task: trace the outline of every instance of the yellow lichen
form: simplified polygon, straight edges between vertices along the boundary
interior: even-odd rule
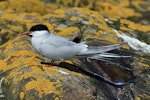
[[[4,15],[0,16],[0,20],[4,20],[5,19],[14,21],[18,21],[19,19],[19,18],[15,16],[19,14],[9,13],[4,13],[2,14]],[[11,16],[11,17],[10,18],[10,16]]]
[[[72,21],[77,21],[79,19],[75,16],[73,16],[69,19]]]
[[[64,10],[60,9],[59,9],[54,12],[54,13],[58,15],[63,14],[64,14]]]
[[[25,93],[24,92],[20,92],[20,97],[19,95],[20,99],[20,100],[24,100]]]
[[[97,10],[101,11],[101,14],[104,14],[108,16],[112,16],[118,18],[122,18],[120,17],[126,18],[132,16],[136,16],[140,17],[143,16],[139,13],[137,13],[132,9],[124,6],[126,6],[130,3],[127,3],[128,1],[127,2],[123,4],[122,2],[123,5],[119,5],[116,3],[115,5],[115,2],[102,2],[104,3],[100,2],[97,2],[95,8]]]
[[[49,80],[42,78],[37,78],[39,79],[28,82],[25,86],[25,90],[28,91],[29,91],[33,89],[37,91],[38,91],[38,93],[39,97],[43,97],[41,96],[49,94],[54,93],[58,95],[59,94],[61,94],[61,91],[57,90],[56,87],[57,89],[56,84],[54,87],[54,82],[50,82]]]
[[[12,92],[14,95],[16,91],[16,88],[14,88]]]
[[[99,40],[107,41],[114,44],[118,44],[121,43],[113,38],[102,38]]]
[[[88,25],[91,25],[95,23],[95,21],[93,20],[89,20],[88,23]]]
[[[58,97],[56,97],[55,100],[60,100],[60,98]]]
[[[133,31],[133,29],[128,28],[124,26],[120,26],[120,30],[127,31]]]
[[[3,36],[5,37],[3,38],[9,39],[14,37],[14,31],[12,30],[2,29],[0,34]]]
[[[42,24],[46,25],[51,33],[54,33],[54,27],[57,25],[53,24],[48,23],[50,22],[45,22]]]
[[[150,5],[149,3],[143,0],[144,1],[140,0],[142,1],[138,0],[139,1],[135,1],[131,3],[135,6],[133,7],[137,7],[135,8],[138,9],[138,10],[143,12],[150,11],[147,6]],[[141,5],[145,5],[146,7],[141,6]]]
[[[140,97],[136,96],[135,99],[136,100],[141,100]]]
[[[149,65],[141,62],[138,62],[139,65],[146,68],[150,67]]]
[[[0,68],[1,72],[4,68],[7,68],[7,63],[6,63],[2,60],[0,60],[0,66],[1,64]]]
[[[100,30],[96,33],[99,35],[103,35],[104,33],[104,31]]]
[[[54,14],[47,14],[43,16],[43,19],[48,19],[52,17],[53,18],[64,18],[65,17],[64,13],[56,14],[58,13]],[[56,11],[57,13],[57,10]]]
[[[24,27],[20,26],[8,25],[7,27],[13,30],[14,31],[19,32],[23,32],[23,28]]]
[[[7,71],[13,69],[6,77],[4,82],[9,83],[12,79],[11,83],[16,84],[20,82],[25,79],[30,79],[30,81],[23,86],[24,92],[20,92],[19,96],[21,100],[23,100],[26,92],[33,90],[37,91],[40,97],[52,93],[59,95],[59,97],[64,95],[63,91],[57,90],[60,87],[62,87],[61,80],[64,80],[65,76],[57,70],[62,70],[70,74],[76,75],[82,77],[86,77],[82,74],[70,71],[66,69],[54,66],[50,68],[45,65],[40,64],[41,60],[37,58],[40,55],[30,50],[31,45],[29,45],[29,48],[24,48],[29,44],[24,44],[26,43],[23,38],[19,36],[9,41],[0,48],[5,47],[5,50],[1,50],[6,56],[5,60],[0,60],[0,66],[1,64],[0,71]],[[80,31],[79,27],[69,26],[69,25],[65,28],[57,26],[58,20],[67,18],[69,17],[65,15],[68,10],[59,9],[52,13],[46,13],[51,11],[49,4],[46,4],[46,8],[44,2],[39,2],[39,0],[35,1],[25,0],[18,1],[12,0],[7,0],[9,1],[0,2],[0,8],[4,9],[8,8],[4,13],[0,15],[0,20],[3,25],[7,25],[1,29],[1,35],[8,33],[9,35],[5,38],[12,38],[15,31],[16,32],[20,33],[24,30],[22,25],[26,25],[27,31],[34,25],[40,23],[47,25],[49,29],[52,33],[55,32],[55,34],[63,36],[71,36],[75,33]],[[127,7],[129,4],[128,0],[122,1],[119,6],[116,6],[120,3],[113,2],[112,0],[107,0],[107,2],[102,2],[96,3],[96,9],[100,10],[100,12],[92,11],[86,8],[72,8],[69,10],[75,10],[79,16],[73,15],[69,20],[73,22],[78,21],[78,17],[82,17],[80,19],[89,23],[84,25],[92,29],[94,27],[95,27],[94,31],[85,31],[85,39],[90,39],[102,41],[106,41],[115,44],[121,43],[116,38],[115,40],[116,35],[110,27],[106,23],[103,16],[107,15],[109,16],[109,20],[118,21],[118,19],[122,18],[133,17],[131,16],[141,17],[141,14],[137,13],[132,9]],[[138,24],[127,20],[121,19],[120,22],[121,26],[119,28],[122,30],[126,31],[139,30],[145,32],[150,32],[150,27],[145,25]],[[93,0],[88,0],[89,5],[85,6],[92,9],[94,0]],[[139,65],[147,68],[150,66],[146,64],[139,61]],[[63,1],[65,6],[69,4],[67,3],[72,3],[72,0]],[[57,77],[56,81],[52,82],[49,79],[49,77]],[[31,13],[13,13],[15,12],[33,12]],[[79,0],[76,0],[75,5],[78,6]],[[15,89],[13,89],[13,93],[19,92]],[[144,11],[144,8],[140,8],[136,7],[142,11]],[[85,7],[82,1],[80,5]],[[16,24],[8,24],[9,21]],[[47,15],[42,16],[37,13],[43,14]],[[58,7],[56,5],[54,9]],[[123,48],[129,48],[128,46]],[[73,63],[70,60],[69,63]],[[60,3],[59,0],[56,1]],[[51,21],[53,24],[50,24]],[[61,5],[57,5],[61,7]],[[4,6],[1,5],[4,4]],[[23,37],[26,38],[28,37]],[[56,21],[56,25],[55,22]]]
[[[135,23],[131,21],[125,19],[121,19],[120,22],[122,26],[123,29],[123,25],[124,27],[128,26],[126,27],[133,30],[136,30],[146,32],[150,31],[150,26],[147,26]],[[126,26],[124,26],[125,24]]]
[[[74,35],[72,34],[76,31],[80,31],[79,28],[75,27],[71,27],[63,28],[58,27],[57,29],[61,32],[56,33],[58,34],[56,35],[67,36]]]
[[[150,96],[148,94],[142,93],[138,95],[139,99],[144,99],[142,98],[149,100],[150,98]]]
[[[5,6],[8,8],[2,8],[5,9],[13,9],[13,11],[20,12],[37,12],[41,14],[45,14],[47,11],[47,9],[45,7],[44,2],[40,2],[39,0],[34,1],[28,0],[22,0],[16,1],[12,0],[8,0],[5,4]],[[2,5],[1,7],[3,7]]]

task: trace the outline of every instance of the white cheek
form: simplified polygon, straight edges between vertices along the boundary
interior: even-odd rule
[[[35,32],[31,32],[30,35],[33,36],[37,33]]]

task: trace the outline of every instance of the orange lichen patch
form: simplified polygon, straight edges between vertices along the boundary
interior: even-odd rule
[[[2,62],[3,64],[4,65],[0,67],[0,70],[7,70],[15,68],[20,67],[26,64],[38,65],[37,64],[38,61],[35,59],[36,55],[37,54],[24,50],[21,51],[13,52],[9,54],[9,55],[5,60],[4,58],[3,62],[1,60],[1,64]],[[24,57],[27,56],[27,58]]]
[[[8,7],[8,2],[0,2],[0,7],[2,10],[6,9],[7,5]]]
[[[148,11],[149,9],[149,5],[148,1],[135,1],[126,0],[122,1],[110,0],[101,1],[89,0],[72,0],[62,1],[64,0],[48,1],[48,2],[37,0],[36,1],[24,0],[17,1],[13,0],[5,0],[7,1],[0,2],[0,9],[10,12],[14,12],[12,11],[19,12],[35,12],[39,13],[43,15],[49,12],[51,12],[59,8],[64,9],[71,7],[81,7],[88,8],[100,11],[100,13],[104,14],[108,16],[115,16],[119,18],[124,17],[124,18],[134,16],[139,17],[143,16],[142,15],[134,11],[134,8],[130,7],[133,6],[139,11]]]
[[[7,25],[7,27],[14,31],[19,32],[23,32],[23,27],[18,25],[18,26],[11,25]]]
[[[74,32],[79,31],[80,31],[79,28],[75,27],[74,27],[60,28],[59,27],[56,29],[60,31],[56,34],[62,36],[68,36],[73,35]]]
[[[67,1],[60,0],[56,0],[57,6],[58,4],[60,8],[67,7],[82,7],[91,8],[91,9],[95,6],[93,6],[95,2],[95,0],[74,0],[76,1],[70,0],[65,0]]]
[[[81,14],[80,15],[81,17],[85,17],[86,19],[86,17],[91,16],[89,17],[94,18],[98,20],[100,19],[100,20],[104,17],[102,16],[98,13],[98,12],[90,10],[86,8],[72,8],[72,10],[76,10],[80,12]],[[87,16],[87,15],[88,15],[89,16]]]
[[[136,100],[141,100],[140,97],[136,96],[135,99]]]
[[[102,38],[99,40],[107,41],[114,44],[118,44],[121,43],[113,38]]]
[[[103,26],[101,25],[98,26],[101,27],[101,28],[104,32],[108,32],[114,34],[113,30],[109,27],[104,25]]]
[[[2,69],[5,68],[7,65],[7,63],[2,60],[0,60],[0,66],[1,64],[0,69],[0,70],[4,70]]]
[[[20,14],[10,13],[2,13],[4,14],[0,15],[0,20],[5,20],[5,19],[9,20],[18,21],[19,19],[20,18],[16,16]],[[11,17],[10,18],[10,16],[11,16]]]
[[[118,19],[114,17],[109,17],[108,19],[111,21],[118,21]]]
[[[16,26],[20,27],[22,23],[23,24],[29,24],[27,23],[33,24],[31,23],[35,22],[33,23],[38,22],[38,23],[41,22],[41,16],[39,14],[35,13],[29,13],[31,14],[25,13],[4,13],[0,16],[0,20],[3,24],[7,24],[5,25],[7,26],[12,30],[14,30],[15,30],[16,29],[15,26],[18,27]],[[13,27],[9,27],[10,26],[14,26],[14,27],[14,29],[13,29]],[[16,30],[17,31],[19,30]]]
[[[14,39],[6,43],[0,47],[0,48],[4,48],[6,49],[2,52],[6,54],[7,54],[5,60],[4,58],[3,63],[7,63],[5,64],[1,64],[5,66],[1,66],[0,69],[1,70],[6,70],[4,71],[15,68],[20,67],[26,64],[32,64],[30,63],[37,65],[38,59],[34,59],[39,55],[36,53],[32,52],[28,50],[25,50],[25,48],[32,48],[28,46],[27,47],[27,43],[25,47],[24,45],[25,40],[24,42],[23,40],[23,37],[19,36]]]
[[[21,0],[17,1],[13,0],[9,0],[9,2],[8,0],[5,6],[8,7],[4,9],[12,9],[17,12],[37,12],[41,14],[45,14],[47,12],[47,8],[46,10],[44,3],[39,1],[39,0],[34,1],[28,0]]]
[[[95,20],[89,20],[88,23],[88,25],[93,25],[95,22]]]
[[[49,13],[51,14],[47,14],[43,16],[43,19],[49,19],[50,17],[59,18],[64,18],[65,17],[64,10],[60,9],[56,10],[55,11],[53,14]]]
[[[120,21],[122,28],[123,26],[128,28],[134,30],[143,31],[141,32],[146,32],[150,31],[150,26],[143,25],[135,23],[131,21],[125,19],[121,19]],[[126,26],[124,26],[124,25],[125,25]]]
[[[127,31],[132,31],[134,30],[121,25],[120,28],[120,30]]]
[[[24,100],[25,93],[24,92],[20,92],[19,98],[21,99],[19,100]]]
[[[129,4],[121,5],[116,4],[109,2],[97,2],[95,8],[96,10],[103,11],[100,13],[104,14],[108,16],[114,16],[118,18],[123,18],[121,17],[125,18],[133,16],[136,16],[141,17],[141,14],[140,13],[136,13],[133,9],[126,7],[125,6]]]
[[[69,19],[72,21],[78,21],[78,18],[75,16],[73,16]]]
[[[17,33],[20,33],[27,30],[25,29],[28,28],[28,29],[32,26],[36,24],[41,22],[41,16],[39,14],[35,13],[30,14],[24,13],[4,13],[0,16],[0,20],[2,24],[4,27],[5,28],[2,28],[0,33],[5,40],[5,38],[7,39],[14,38],[12,37],[16,36]]]
[[[19,44],[20,43],[22,42],[15,42],[17,41],[21,38],[17,37],[16,38],[12,40],[7,42],[7,43],[1,46],[5,46],[5,50],[4,53],[7,53],[12,52],[14,50],[11,51],[12,48],[13,50],[13,48],[14,46]],[[22,44],[21,48],[23,46]]]
[[[120,42],[116,40],[112,37],[101,37],[94,35],[96,36],[86,35],[84,39],[86,40],[90,39],[99,41],[103,41],[115,44],[119,44]]]
[[[96,33],[99,35],[103,35],[104,33],[104,31],[100,30]]]
[[[8,12],[3,13],[0,17],[0,20],[6,20],[4,19],[9,20],[16,22],[25,21],[25,20],[30,21],[34,21],[39,20],[40,22],[41,16],[37,13],[18,13],[10,12],[12,13]],[[11,16],[11,17],[10,18],[10,16]]]
[[[46,25],[51,33],[54,33],[54,28],[56,25],[55,24],[51,24],[48,22],[43,22],[42,24]]]
[[[115,34],[113,31],[108,25],[104,24],[95,23],[94,25],[98,26],[104,33],[108,32],[107,33]]]
[[[29,23],[30,21],[30,24],[35,23],[37,22],[37,23],[42,21],[42,16],[37,13],[20,13],[19,16],[16,17],[19,17],[19,20],[21,23],[25,22],[23,23]],[[33,23],[31,23],[31,22],[32,22]]]
[[[57,66],[53,66],[50,68],[45,65],[43,68],[43,69],[48,76],[59,76],[58,70],[57,72],[56,69],[57,71]]]
[[[150,11],[150,9],[148,9],[150,5],[150,3],[147,2],[143,0],[137,0],[139,1],[134,0],[134,2],[132,2],[132,6],[133,4],[135,8],[136,6],[136,10],[137,8],[138,10],[143,12]]]
[[[139,100],[144,99],[145,99],[149,100],[150,98],[150,96],[147,94],[143,93],[138,95],[139,99]],[[137,98],[137,100],[138,100],[138,99]]]
[[[22,69],[18,70],[15,72],[19,77],[20,78],[17,78],[15,82],[19,82],[19,81],[24,79],[31,78],[32,81],[34,77],[35,78],[38,78],[43,76],[44,74],[46,76],[44,72],[38,67],[43,65],[41,65],[37,63],[38,64],[34,64],[30,63],[32,64],[27,64],[31,66],[29,67],[23,67],[22,65]],[[10,77],[12,76],[10,75],[9,75]],[[26,66],[25,64],[24,66]]]
[[[130,2],[129,0],[122,0],[124,1],[120,0],[119,1],[118,3],[117,1],[115,2],[115,0],[109,0],[110,3],[114,4],[115,3],[116,5],[120,5],[121,7],[125,7],[129,6]]]
[[[81,8],[76,7],[72,8],[72,10],[76,10],[86,14],[90,15],[91,12],[95,12],[93,11],[92,11],[87,8]]]
[[[54,12],[54,13],[58,15],[60,14],[64,14],[64,10],[60,9],[59,9]]]
[[[5,84],[9,84],[10,83],[10,79],[12,84],[18,84],[23,81],[25,84],[26,85],[22,86],[24,92],[21,92],[18,94],[21,100],[26,96],[24,95],[32,90],[35,90],[37,93],[39,97],[41,97],[45,95],[52,94],[50,93],[60,96],[58,97],[62,97],[64,94],[61,90],[57,90],[57,89],[62,87],[60,80],[64,80],[65,77],[60,73],[56,70],[59,68],[55,67],[52,67],[50,68],[45,65],[40,64],[41,60],[36,58],[39,56],[37,53],[26,50],[26,46],[24,46],[25,40],[23,39],[24,37],[19,36],[5,44],[6,48],[5,54],[6,53],[8,54],[6,58],[4,60],[0,60],[0,64],[2,65],[0,68],[0,70],[3,72],[7,72],[8,70],[12,71],[6,76],[5,77]],[[56,77],[56,81],[52,81],[52,82],[48,79],[51,77]],[[16,94],[18,91],[19,90],[13,89],[13,93]],[[66,70],[66,71],[70,72],[67,70]],[[26,38],[27,40],[27,37]]]
[[[43,16],[44,17],[42,18],[47,20],[52,17],[53,18],[64,18],[66,16],[63,14],[47,14]],[[56,19],[56,21],[57,21],[57,20]]]
[[[124,45],[123,48],[129,50],[131,48],[127,45]]]
[[[139,65],[146,68],[150,67],[150,65],[140,62],[138,62],[138,66]]]
[[[31,67],[23,67],[23,66],[19,68],[15,69],[5,77],[5,83],[8,83],[10,79],[12,80],[11,83],[16,84],[17,84],[23,80],[28,78],[29,79],[30,77],[30,81],[23,87],[22,88],[26,89],[23,91],[28,92],[31,90],[34,90],[38,92],[39,97],[43,97],[41,96],[49,94],[54,93],[56,93],[54,94],[61,96],[59,97],[63,96],[63,95],[62,91],[56,89],[62,86],[60,82],[58,80],[54,82],[49,81],[51,80],[46,79],[46,77],[49,77],[45,72],[38,67],[38,65],[35,65]],[[48,75],[53,76],[55,76],[56,77],[54,73],[55,72],[57,71],[55,70],[51,71],[50,71]],[[23,98],[24,97],[23,92],[21,95],[20,93],[20,98]],[[59,74],[55,74],[58,76],[58,75],[60,76]],[[16,92],[18,91],[13,91]],[[41,64],[40,66],[42,66]]]
[[[72,0],[67,0],[64,2],[61,0],[56,0],[56,4],[57,2],[58,4],[62,2],[63,2],[63,5],[68,6],[68,4],[72,4]]]
[[[43,97],[41,96],[45,95],[53,93],[58,94],[62,91],[60,91],[56,90],[56,88],[53,83],[48,80],[47,80],[43,78],[39,78],[39,79],[28,82],[25,86],[25,90],[27,91],[34,90],[38,91],[38,92],[39,97]]]
[[[11,30],[3,29],[1,29],[0,35],[4,38],[9,39],[7,38],[11,38],[14,34],[15,33]]]

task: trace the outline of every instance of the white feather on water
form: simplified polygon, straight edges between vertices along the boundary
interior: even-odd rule
[[[141,42],[141,41],[137,39],[126,35],[122,33],[121,35],[117,30],[114,29],[113,29],[115,33],[116,31],[117,36],[123,39],[124,41],[124,42],[128,43],[128,44],[132,49],[144,52],[145,53],[150,53],[150,45],[146,44],[147,43]]]

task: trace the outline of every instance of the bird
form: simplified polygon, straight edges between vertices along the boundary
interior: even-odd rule
[[[31,43],[33,47],[38,53],[47,58],[54,60],[61,60],[70,59],[76,57],[85,57],[90,59],[94,59],[98,60],[107,57],[123,57],[121,56],[116,54],[110,53],[106,53],[109,51],[120,48],[126,44],[126,43],[119,44],[107,45],[108,46],[92,47],[88,46],[85,42],[80,42],[80,43],[69,40],[65,38],[51,33],[46,25],[42,24],[38,24],[33,26],[32,26],[29,31],[24,32],[21,34],[26,35],[32,36],[31,37]]]

